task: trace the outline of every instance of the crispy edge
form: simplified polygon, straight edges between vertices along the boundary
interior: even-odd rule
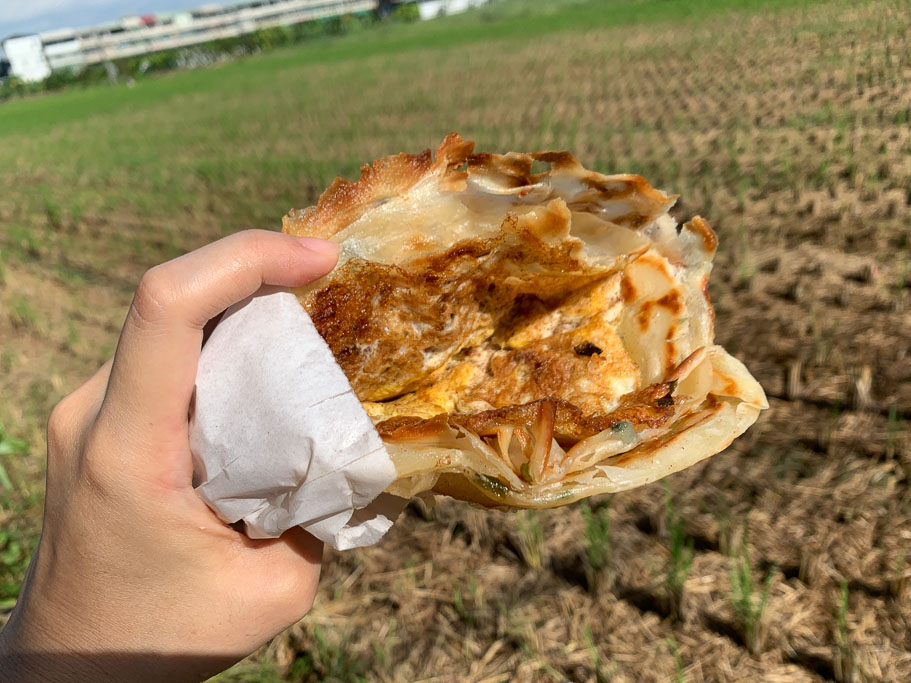
[[[375,204],[396,195],[405,193],[423,179],[431,175],[440,176],[443,189],[458,189],[467,177],[467,173],[456,170],[466,162],[474,147],[474,142],[464,140],[454,131],[446,137],[436,150],[435,159],[429,148],[416,154],[402,153],[381,158],[373,163],[362,165],[360,177],[355,183],[339,177],[321,194],[316,206],[301,210],[291,210],[283,219],[283,232],[322,238],[329,238],[359,218],[364,212]]]
[[[643,207],[649,215],[675,203],[677,195],[669,196],[651,186],[645,178],[636,174],[606,175],[585,169],[571,153],[564,151],[547,151],[529,154],[512,152],[507,154],[473,153],[474,144],[453,132],[444,139],[433,155],[429,148],[417,154],[402,153],[381,158],[373,163],[362,165],[360,178],[355,183],[339,177],[322,193],[316,205],[305,209],[292,209],[283,219],[283,232],[328,239],[359,218],[369,208],[394,196],[404,194],[422,180],[433,175],[439,176],[442,190],[460,190],[470,175],[496,175],[509,186],[518,188],[538,183],[552,175],[565,174],[575,177],[602,201],[634,196],[647,205]],[[532,173],[534,161],[550,164],[551,168],[543,173]],[[467,165],[467,171],[457,170]]]

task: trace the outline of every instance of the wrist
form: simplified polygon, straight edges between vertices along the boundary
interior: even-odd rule
[[[107,680],[100,669],[88,658],[80,657],[78,653],[67,653],[55,650],[52,642],[34,642],[15,614],[0,633],[0,683],[65,683],[88,680],[101,681]]]
[[[153,652],[122,652],[67,650],[54,641],[35,640],[33,635],[25,635],[17,624],[9,623],[0,634],[0,683],[83,683],[88,680],[97,683],[122,683],[136,681],[163,681],[174,683],[205,680],[229,667],[242,657],[232,655],[219,656],[169,654]]]
[[[82,619],[75,619],[46,599],[51,591],[34,584],[41,583],[33,564],[21,590],[18,602],[0,636],[0,683],[70,683],[89,681],[101,683],[130,680],[108,662],[93,642],[86,640],[84,636],[97,633],[98,629],[90,626],[91,610],[86,609]]]
[[[23,588],[19,602],[7,624],[0,633],[0,683],[117,683],[139,681],[175,683],[206,680],[242,659],[245,653],[194,652],[192,647],[177,648],[153,642],[152,634],[168,630],[164,624],[154,624],[154,618],[142,625],[148,630],[145,638],[127,628],[117,629],[120,637],[113,637],[110,627],[114,622],[98,614],[98,610],[91,610],[80,620],[74,619],[37,599],[27,588]],[[97,638],[103,632],[107,633],[106,637]]]

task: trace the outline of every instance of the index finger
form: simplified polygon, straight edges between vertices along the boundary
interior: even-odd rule
[[[331,270],[337,262],[338,250],[336,244],[311,238],[302,238],[273,232],[252,230],[233,235],[149,270],[140,283],[126,318],[115,355],[107,392],[98,421],[116,429],[118,445],[126,446],[127,452],[152,448],[158,453],[185,449],[187,440],[187,413],[192,394],[205,324],[225,309],[253,294],[264,285],[300,286],[319,278]],[[180,466],[189,474],[189,463]]]

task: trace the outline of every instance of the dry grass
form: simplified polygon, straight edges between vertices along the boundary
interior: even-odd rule
[[[274,225],[289,206],[308,204],[336,171],[350,174],[361,160],[431,145],[454,128],[486,149],[568,148],[600,171],[641,171],[657,185],[682,195],[678,213],[706,215],[722,240],[712,284],[719,341],[747,363],[769,392],[771,407],[749,433],[725,452],[668,480],[675,515],[669,519],[663,487],[652,486],[611,497],[607,555],[591,554],[592,521],[576,506],[526,516],[484,512],[444,499],[431,511],[414,502],[382,543],[366,550],[327,554],[324,577],[313,613],[223,680],[721,681],[911,680],[911,239],[911,16],[905,2],[878,0],[747,14],[617,27],[590,25],[519,40],[474,42],[297,65],[293,52],[227,67],[205,74],[178,75],[136,88],[171,89],[166,102],[147,96],[139,104],[0,140],[0,175],[9,189],[0,201],[0,417],[10,438],[30,443],[29,455],[0,455],[12,487],[2,493],[0,556],[7,606],[14,596],[40,513],[44,421],[51,406],[109,354],[132,289],[144,267],[248,225]],[[730,579],[749,575],[757,601],[771,577],[756,628],[748,631]],[[693,549],[692,562],[668,600],[674,546]],[[592,510],[607,514],[606,501],[594,500]]]

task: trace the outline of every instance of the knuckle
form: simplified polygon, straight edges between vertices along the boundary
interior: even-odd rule
[[[238,263],[246,263],[264,250],[264,242],[272,235],[268,231],[256,229],[251,229],[236,233],[230,239],[237,243],[233,245],[236,249]]]
[[[106,456],[112,451],[112,445],[103,430],[96,427],[88,431],[83,455],[79,468],[81,484],[86,487],[92,492],[103,497],[109,496],[115,488],[110,458]]]
[[[143,323],[154,323],[160,321],[165,315],[167,310],[173,302],[177,293],[176,288],[170,276],[166,263],[152,268],[143,275],[136,290],[131,308],[133,312]]]
[[[54,451],[70,448],[74,445],[77,436],[80,417],[79,405],[73,394],[71,394],[61,399],[52,410],[47,423],[47,434],[49,450]]]

